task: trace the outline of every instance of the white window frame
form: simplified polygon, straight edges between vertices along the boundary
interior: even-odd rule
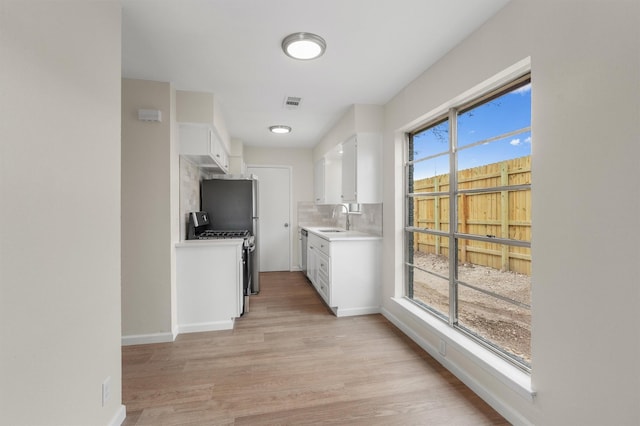
[[[432,317],[448,324],[452,331],[463,336],[474,344],[489,350],[528,375],[531,371],[530,366],[511,356],[505,351],[488,341],[483,341],[457,325],[457,283],[454,277],[457,259],[456,250],[458,240],[462,239],[481,240],[489,240],[485,237],[458,233],[454,226],[447,231],[430,231],[429,233],[450,239],[449,247],[453,248],[454,255],[449,255],[450,287],[448,319],[423,304],[418,303],[408,296],[410,267],[407,262],[409,249],[409,233],[422,231],[409,223],[409,204],[413,202],[414,197],[409,197],[408,150],[409,138],[421,129],[426,129],[444,120],[448,120],[453,145],[449,147],[450,162],[448,195],[451,203],[449,223],[457,223],[457,211],[456,204],[457,194],[464,192],[484,192],[472,190],[458,190],[457,185],[457,164],[456,160],[457,146],[457,127],[458,111],[474,107],[481,104],[483,99],[501,91],[508,91],[509,87],[523,78],[530,78],[530,67],[526,66],[490,84],[480,87],[468,92],[462,97],[452,101],[432,113],[419,125],[414,126],[405,133],[405,140],[403,157],[404,177],[403,181],[404,207],[403,239],[404,289],[405,300],[409,301]],[[530,243],[521,241],[491,237],[490,241],[513,246],[530,247]],[[518,190],[523,188],[508,187],[507,190]],[[498,187],[501,191],[506,188]]]

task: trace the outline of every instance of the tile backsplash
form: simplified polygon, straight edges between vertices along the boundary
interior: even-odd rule
[[[181,156],[180,159],[180,214],[181,219],[180,234],[181,240],[185,240],[188,220],[188,213],[192,211],[200,211],[200,183],[202,179],[210,178],[214,173],[208,172],[202,169],[187,159]]]
[[[337,205],[317,205],[312,202],[298,202],[298,226],[318,226],[337,227],[344,228],[346,221],[346,215],[343,208],[338,208]],[[349,218],[351,226],[350,229],[375,235],[382,236],[382,203],[378,204],[360,204],[360,213],[351,213]]]
[[[209,178],[215,173],[205,171],[184,157],[180,157],[180,215],[181,219],[180,234],[181,241],[185,239],[189,212],[200,210],[200,181]],[[323,226],[344,228],[346,221],[345,213],[343,208],[339,208],[335,205],[317,205],[313,202],[298,202],[298,226]],[[360,204],[360,213],[350,213],[351,228],[349,229],[376,235],[382,236],[382,204]]]

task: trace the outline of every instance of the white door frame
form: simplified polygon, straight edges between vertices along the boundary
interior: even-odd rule
[[[246,164],[247,169],[252,168],[272,168],[287,169],[289,172],[289,222],[288,230],[289,234],[288,242],[289,246],[289,271],[292,271],[292,260],[293,256],[292,249],[292,230],[293,226],[291,222],[293,218],[293,167],[289,165],[276,165],[254,164]]]

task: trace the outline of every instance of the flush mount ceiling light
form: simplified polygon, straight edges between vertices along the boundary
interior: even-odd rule
[[[291,131],[291,127],[282,125],[273,125],[275,126],[270,126],[269,129],[272,133],[280,134],[284,134],[292,132]]]
[[[309,60],[314,59],[323,55],[326,48],[326,41],[321,37],[312,33],[301,32],[291,34],[284,38],[282,42],[282,48],[286,55],[292,58],[300,60]]]

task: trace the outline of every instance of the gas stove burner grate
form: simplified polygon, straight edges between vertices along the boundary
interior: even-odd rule
[[[246,238],[250,236],[249,230],[205,230],[196,237],[199,239],[221,239],[242,238]]]

